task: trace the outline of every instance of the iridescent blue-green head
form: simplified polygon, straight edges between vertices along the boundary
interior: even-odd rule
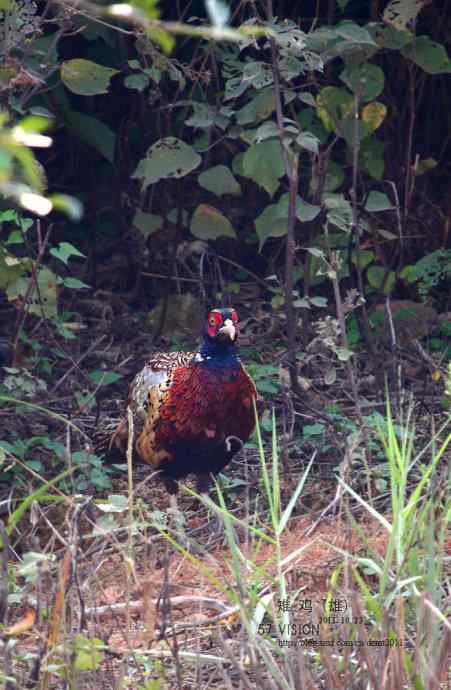
[[[203,333],[204,338],[200,353],[201,357],[207,357],[222,361],[229,360],[237,360],[235,344],[239,334],[239,329],[238,316],[236,310],[232,308],[215,308],[208,313],[206,325]]]

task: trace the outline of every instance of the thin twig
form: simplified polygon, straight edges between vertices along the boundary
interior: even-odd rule
[[[53,395],[72,372],[79,367],[80,363],[97,348],[100,344],[106,337],[105,333],[93,343],[72,365],[57,382],[54,387],[50,390],[49,395]]]

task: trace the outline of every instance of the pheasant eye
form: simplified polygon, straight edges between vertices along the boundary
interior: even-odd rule
[[[216,319],[213,315],[209,317],[209,325],[213,327],[216,326]]]

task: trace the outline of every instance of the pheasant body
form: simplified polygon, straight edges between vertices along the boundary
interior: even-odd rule
[[[238,319],[234,309],[215,309],[210,312],[201,349],[194,353],[159,353],[154,355],[132,382],[129,393],[128,403],[134,415],[135,425],[136,451],[142,460],[160,471],[169,488],[171,480],[183,477],[191,473],[202,476],[221,471],[246,441],[254,428],[254,401],[257,397],[255,385],[237,356],[235,342],[238,332]],[[112,442],[117,446],[125,448],[128,434],[125,418],[116,430]]]

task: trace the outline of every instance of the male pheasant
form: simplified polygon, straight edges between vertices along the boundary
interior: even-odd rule
[[[244,368],[237,354],[235,343],[239,334],[238,316],[234,309],[225,308],[210,310],[204,330],[202,344],[198,352],[156,353],[135,377],[130,386],[127,404],[133,412],[136,453],[142,460],[161,472],[161,476],[169,493],[177,492],[177,480],[191,473],[198,476],[198,487],[203,490],[210,475],[220,472],[247,440],[254,428],[254,403],[257,399],[255,384]],[[125,416],[114,433],[110,445],[125,451],[128,438],[128,424]]]

